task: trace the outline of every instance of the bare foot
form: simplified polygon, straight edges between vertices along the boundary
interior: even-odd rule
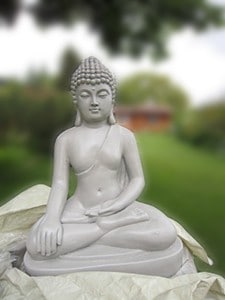
[[[134,208],[131,210],[124,210],[115,214],[109,216],[103,217],[98,217],[96,222],[99,227],[105,231],[110,231],[116,228],[124,226],[141,222],[147,221],[149,220],[149,216],[146,212],[139,208]]]

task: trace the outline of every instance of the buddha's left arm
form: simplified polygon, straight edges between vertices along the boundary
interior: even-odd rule
[[[124,128],[123,127],[122,140],[123,156],[125,163],[129,179],[129,182],[127,186],[119,195],[115,200],[114,198],[113,204],[108,207],[104,207],[108,203],[106,202],[101,210],[100,214],[106,213],[113,213],[113,209],[118,211],[126,207],[134,201],[139,197],[144,187],[145,182],[144,181],[144,177],[142,167],[138,150],[135,138],[132,132]]]
[[[137,146],[136,140],[133,133],[128,130],[124,129],[123,140],[123,155],[125,162],[126,168],[128,175],[129,179],[129,183],[127,187],[122,192],[119,196],[119,200],[121,204],[122,206],[122,203],[125,207],[137,199],[140,195],[145,185],[143,171],[138,149]]]

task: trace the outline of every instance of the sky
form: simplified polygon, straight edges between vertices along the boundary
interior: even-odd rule
[[[32,70],[45,70],[53,74],[58,71],[60,58],[64,50],[68,47],[74,48],[82,58],[93,55],[100,59],[116,76],[120,80],[140,71],[155,72],[170,76],[173,81],[181,86],[189,94],[191,102],[194,106],[202,105],[225,94],[225,28],[217,29],[212,28],[201,34],[194,32],[191,28],[187,28],[173,35],[168,42],[168,46],[170,57],[159,63],[154,63],[149,56],[145,55],[137,59],[133,59],[123,55],[112,57],[101,44],[100,38],[97,32],[93,32],[86,23],[78,23],[69,28],[58,25],[51,26],[45,29],[39,27],[27,12],[23,11],[18,17],[14,25],[10,26],[0,23],[0,39],[1,43],[0,52],[0,77],[11,77],[24,78]],[[220,3],[225,0],[213,0]],[[34,0],[25,0],[28,2]]]

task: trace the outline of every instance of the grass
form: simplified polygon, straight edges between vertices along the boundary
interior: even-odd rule
[[[195,148],[186,144],[182,143],[172,136],[166,136],[154,134],[150,135],[146,133],[138,135],[138,142],[141,153],[146,180],[146,187],[142,198],[144,202],[151,204],[159,208],[178,221],[203,245],[214,262],[214,267],[209,267],[201,263],[198,264],[201,270],[225,274],[225,263],[224,259],[225,249],[225,159]]]
[[[165,212],[169,216],[180,222],[205,248],[210,256],[214,261],[214,266],[210,267],[202,263],[198,262],[199,269],[202,271],[208,271],[225,275],[225,262],[224,258],[225,250],[225,183],[225,159],[192,147],[177,140],[173,136],[143,133],[137,135],[137,139],[142,160],[146,181],[146,187],[140,200],[153,205]],[[0,160],[1,178],[0,199],[4,202],[11,198],[16,194],[34,184],[41,183],[51,185],[52,163],[51,157],[47,157],[39,155],[33,153],[21,147],[2,147],[0,150]],[[71,177],[71,184],[70,195],[74,188],[74,177]]]

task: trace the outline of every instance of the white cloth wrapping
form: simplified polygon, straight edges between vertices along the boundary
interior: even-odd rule
[[[67,299],[94,299],[123,299],[164,299],[168,300],[187,299],[225,299],[225,279],[219,275],[208,273],[201,273],[182,275],[170,279],[159,277],[133,274],[102,272],[88,272],[76,273],[54,276],[31,277],[18,269],[11,267],[11,259],[8,251],[12,251],[12,249],[18,249],[18,245],[24,245],[26,239],[27,233],[32,225],[44,214],[50,189],[49,187],[42,185],[37,185],[22,193],[0,208],[0,226],[1,230],[0,237],[0,299],[8,300],[27,299],[44,299],[48,300]],[[197,256],[207,263],[212,264],[205,251],[198,242],[185,231],[181,225],[172,220],[176,228],[179,235],[192,254]]]

